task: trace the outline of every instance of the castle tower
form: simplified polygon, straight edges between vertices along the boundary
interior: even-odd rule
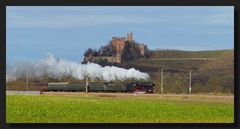
[[[117,63],[121,63],[121,55],[123,48],[124,50],[125,45],[126,37],[112,37],[112,44],[116,49],[116,57],[115,58]]]
[[[133,39],[133,34],[131,33],[133,32],[127,34],[127,41],[130,43],[132,43]]]

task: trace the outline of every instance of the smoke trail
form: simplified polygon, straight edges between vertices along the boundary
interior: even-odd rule
[[[34,77],[39,77],[47,73],[49,77],[56,78],[62,78],[65,76],[71,76],[75,78],[80,80],[84,79],[87,75],[91,80],[100,79],[108,82],[111,81],[119,80],[123,81],[129,79],[134,79],[141,80],[139,79],[147,80],[150,78],[149,75],[133,68],[129,69],[126,69],[113,66],[107,66],[103,67],[97,64],[93,63],[82,64],[62,59],[56,59],[53,55],[49,53],[47,58],[36,61],[36,63],[28,63],[24,62],[18,63],[10,68],[10,65],[7,69],[7,81],[15,80],[27,74]]]

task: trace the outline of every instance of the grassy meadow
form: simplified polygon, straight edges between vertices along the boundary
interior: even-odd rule
[[[32,96],[14,95],[6,97],[6,119],[7,123],[193,123],[234,123],[234,107],[233,100],[215,99],[209,99],[205,97],[177,96],[178,97],[164,96],[143,96],[145,95],[137,96],[131,95],[125,96],[121,96],[87,95],[81,94],[83,95],[60,96],[50,95]]]

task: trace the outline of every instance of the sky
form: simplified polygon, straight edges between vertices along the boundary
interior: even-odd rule
[[[234,6],[111,6],[44,6],[7,6],[7,63],[10,63],[23,60],[33,61],[42,58],[46,57],[47,53],[51,53],[57,57],[79,62],[83,61],[83,54],[87,48],[93,48],[97,49],[109,42],[113,36],[124,37],[128,32],[132,32],[135,41],[137,42],[146,44],[150,49],[172,49],[189,50],[193,51],[202,50],[234,49]]]

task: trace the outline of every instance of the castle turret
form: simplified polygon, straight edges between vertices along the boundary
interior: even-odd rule
[[[133,32],[127,34],[127,42],[132,43],[133,39],[133,34],[131,33]]]

